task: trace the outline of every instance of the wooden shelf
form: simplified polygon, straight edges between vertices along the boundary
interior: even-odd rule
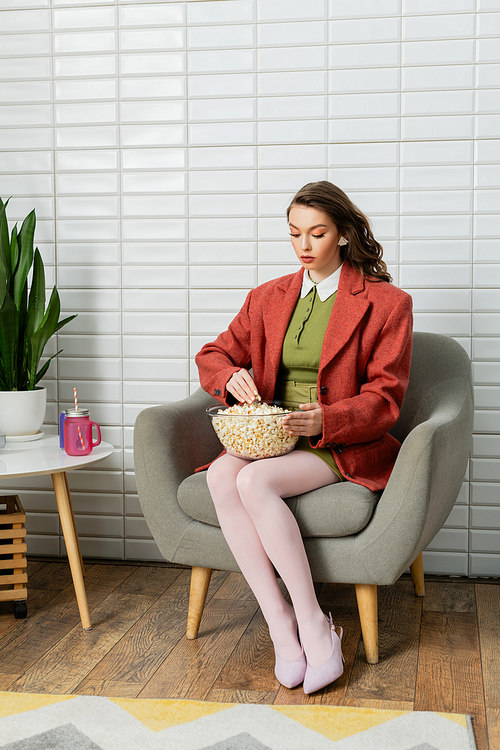
[[[25,554],[27,549],[25,541],[26,533],[25,523],[26,516],[18,495],[0,496],[0,601],[21,601],[27,599],[27,562]]]

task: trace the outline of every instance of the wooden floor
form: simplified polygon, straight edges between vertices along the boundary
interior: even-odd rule
[[[402,578],[395,586],[379,588],[380,663],[369,666],[365,660],[353,587],[325,584],[317,589],[325,613],[331,610],[336,623],[344,627],[343,650],[347,666],[343,676],[329,688],[307,698],[300,687],[290,691],[280,686],[273,675],[274,655],[267,628],[253,597],[241,575],[214,572],[198,639],[188,642],[185,633],[190,571],[167,566],[99,563],[86,564],[86,585],[94,630],[82,631],[67,562],[33,559],[29,561],[28,620],[14,620],[12,603],[0,603],[0,690],[8,691],[103,695],[136,698],[179,698],[226,702],[341,705],[409,710],[468,713],[472,716],[478,750],[497,750],[500,746],[500,587],[496,582],[431,578],[426,580],[426,599],[414,597],[411,579]]]

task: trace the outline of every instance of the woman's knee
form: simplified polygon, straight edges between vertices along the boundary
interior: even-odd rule
[[[207,484],[210,490],[213,487],[217,487],[223,479],[223,473],[221,469],[218,465],[218,461],[216,461],[210,465],[207,471],[206,478]]]
[[[244,468],[238,475],[236,479],[237,490],[243,504],[249,513],[253,515],[261,510],[266,497],[269,495],[268,490],[269,490],[261,469],[260,462],[256,461]]]
[[[216,509],[231,508],[241,503],[236,486],[236,482],[237,472],[231,470],[235,467],[228,466],[223,460],[219,459],[210,465],[207,472],[206,481]]]
[[[234,479],[216,460],[208,469],[206,477],[207,484],[215,503],[220,496],[226,495],[228,491],[235,488]]]

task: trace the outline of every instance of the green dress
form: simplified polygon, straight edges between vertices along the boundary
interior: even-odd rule
[[[317,378],[324,337],[336,297],[336,292],[322,303],[315,286],[304,298],[300,297],[292,314],[284,340],[274,399],[281,401],[286,408],[298,409],[300,404],[317,402]],[[343,480],[331,451],[326,448],[311,448],[308,437],[300,436],[294,450],[305,450],[316,454]]]

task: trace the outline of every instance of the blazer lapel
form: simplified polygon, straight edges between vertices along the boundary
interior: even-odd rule
[[[265,399],[273,398],[280,363],[283,343],[290,319],[298,299],[302,285],[303,271],[299,270],[292,278],[284,278],[282,282],[276,286],[273,302],[265,311],[264,315],[265,319],[266,342],[265,349],[265,364],[264,368],[265,380],[261,387],[261,396]]]
[[[320,372],[336,355],[349,340],[357,326],[365,314],[369,306],[369,302],[359,294],[364,291],[364,280],[354,268],[345,262],[341,274],[337,296],[324,338],[319,369]]]

